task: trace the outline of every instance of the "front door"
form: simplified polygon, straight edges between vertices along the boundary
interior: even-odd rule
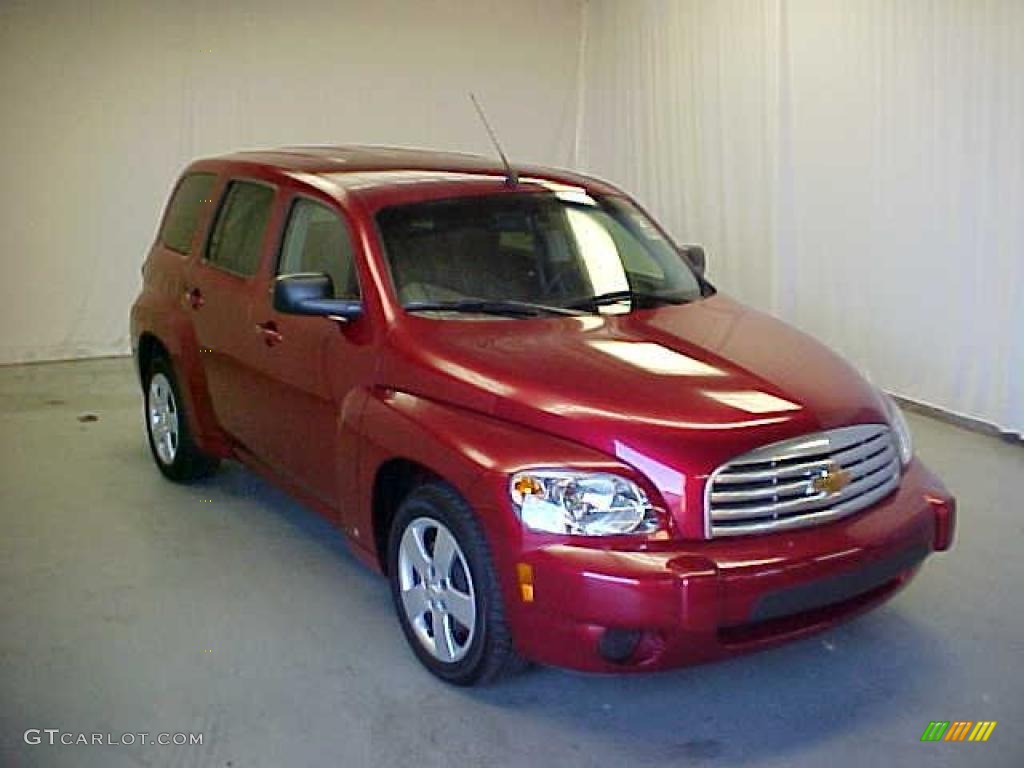
[[[273,277],[296,273],[323,273],[331,277],[335,298],[360,299],[351,232],[340,210],[333,205],[297,194],[287,204],[287,219],[268,283],[252,305],[252,320],[264,333],[262,354],[256,358],[262,406],[269,415],[254,450],[278,472],[335,510],[340,498],[345,498],[356,475],[354,436],[346,422],[346,406],[353,391],[369,379],[374,360],[365,318],[348,323],[319,316],[280,314],[272,306]]]

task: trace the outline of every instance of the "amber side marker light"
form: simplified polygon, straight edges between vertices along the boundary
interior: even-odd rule
[[[936,511],[933,548],[937,551],[947,551],[953,546],[953,533],[956,522],[956,498],[947,498],[926,492],[923,499]]]
[[[518,563],[516,568],[521,598],[523,602],[530,603],[534,601],[533,570],[531,565],[527,563]]]

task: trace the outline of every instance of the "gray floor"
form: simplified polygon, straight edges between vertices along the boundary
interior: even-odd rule
[[[0,368],[0,763],[4,766],[187,766],[764,765],[1024,765],[1024,594],[1023,448],[920,417],[911,417],[920,455],[943,476],[961,500],[961,533],[953,553],[932,559],[914,584],[891,604],[834,632],[770,652],[719,664],[644,677],[604,678],[540,668],[497,688],[467,691],[447,688],[422,672],[406,649],[393,617],[385,584],[354,562],[339,534],[311,513],[234,464],[200,487],[177,487],[163,480],[150,463],[141,427],[140,401],[127,360]],[[68,733],[203,732],[203,746],[26,746],[22,735],[29,728],[56,728]],[[931,719],[998,720],[988,744],[921,744],[920,734]],[[95,412],[98,421],[79,422],[82,412]]]

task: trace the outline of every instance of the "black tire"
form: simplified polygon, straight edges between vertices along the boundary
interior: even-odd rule
[[[192,439],[180,391],[172,366],[164,356],[156,356],[151,361],[144,379],[144,415],[149,446],[154,460],[158,468],[165,477],[174,482],[187,484],[211,475],[219,467],[219,460],[200,451]],[[157,439],[154,434],[154,421],[151,415],[151,399],[154,395],[152,384],[157,376],[163,377],[159,383],[165,382],[170,394],[170,410],[174,413],[177,430],[172,458],[169,462],[157,447]]]
[[[422,664],[436,676],[451,684],[465,686],[491,683],[505,676],[522,670],[528,665],[515,650],[505,618],[503,600],[487,542],[471,508],[453,488],[441,482],[432,482],[415,488],[402,502],[392,523],[388,544],[388,573],[395,609],[409,645]],[[451,662],[442,661],[426,647],[414,628],[403,603],[399,557],[399,551],[403,536],[411,525],[422,526],[424,519],[439,522],[454,536],[472,579],[470,583],[475,604],[475,627],[470,640],[466,643],[463,657]],[[451,570],[453,581],[458,575],[462,560],[455,560]]]

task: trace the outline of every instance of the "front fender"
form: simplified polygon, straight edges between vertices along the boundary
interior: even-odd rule
[[[577,466],[624,471],[621,463],[590,448],[456,406],[389,389],[379,389],[371,392],[365,407],[360,430],[364,440],[360,464],[358,504],[344,506],[357,511],[344,525],[354,542],[380,563],[383,553],[376,552],[373,534],[373,489],[377,474],[385,462],[398,458],[414,462],[452,485],[477,513],[498,568],[506,567],[510,554],[522,548],[522,527],[511,506],[507,488],[507,476],[520,469],[539,466]]]

